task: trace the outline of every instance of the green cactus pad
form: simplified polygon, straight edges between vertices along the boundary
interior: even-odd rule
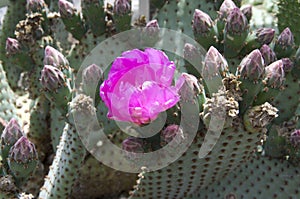
[[[203,141],[205,134],[204,132],[199,132],[188,150],[176,161],[163,169],[153,172],[141,174],[136,190],[133,192],[132,199],[149,198],[185,198],[190,194],[195,191],[205,187],[217,180],[220,179],[238,166],[244,160],[248,158],[250,153],[255,147],[255,143],[259,141],[259,134],[245,132],[239,122],[234,124],[234,126],[223,131],[219,139],[211,152],[205,157],[201,159],[198,157],[199,149],[204,142]]]
[[[5,71],[3,69],[1,61],[0,62],[0,104],[0,118],[7,121],[14,117],[16,118],[16,117],[15,96],[8,83],[7,80]]]
[[[91,155],[89,155],[85,160],[84,165],[80,169],[78,178],[75,183],[73,189],[72,194],[73,198],[97,198],[101,197],[103,198],[118,197],[122,192],[126,192],[132,188],[135,183],[137,177],[136,174],[129,173],[125,173],[120,171],[115,170],[102,164]],[[111,186],[106,186],[109,184]]]
[[[67,124],[64,129],[63,135],[62,135],[60,143],[56,152],[56,155],[50,168],[50,170],[46,178],[45,177],[45,182],[43,186],[39,195],[39,198],[45,199],[48,198],[68,198],[71,192],[71,189],[75,182],[75,180],[78,176],[78,170],[82,163],[85,155],[85,150],[75,129],[71,124]]]
[[[299,196],[300,188],[299,167],[295,167],[288,163],[288,161],[284,160],[271,159],[267,157],[254,157],[226,177],[206,188],[196,192],[188,199],[216,198],[286,198],[298,198]]]
[[[299,103],[300,95],[299,97],[300,91],[300,80],[296,77],[293,76],[290,72],[286,77],[285,83],[284,87],[286,88],[278,94],[274,100],[273,103],[279,110],[279,117],[274,120],[274,124],[279,124],[290,119],[294,114],[296,110]]]

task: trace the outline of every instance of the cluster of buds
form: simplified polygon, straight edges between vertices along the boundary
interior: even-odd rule
[[[68,60],[64,57],[62,53],[50,46],[46,46],[45,50],[44,63],[45,64],[43,69],[41,72],[41,78],[40,80],[43,87],[45,89],[49,91],[57,91],[60,87],[65,86],[66,80],[66,78],[64,74],[61,70],[69,65]]]
[[[37,164],[38,156],[35,146],[32,142],[30,142],[23,132],[21,128],[16,119],[12,118],[6,126],[1,136],[1,154],[4,164],[4,170],[11,172],[18,184],[23,183],[23,179],[24,180],[31,175],[30,174],[35,170]]]

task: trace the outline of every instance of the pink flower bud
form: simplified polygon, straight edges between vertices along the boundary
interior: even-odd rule
[[[131,7],[130,0],[115,0],[114,5],[114,13],[118,15],[123,15],[131,12]]]
[[[56,91],[57,89],[65,84],[65,81],[64,74],[58,69],[57,68],[50,65],[45,65],[41,73],[41,83],[44,88],[50,91]]]
[[[20,44],[18,40],[11,38],[7,38],[6,42],[6,46],[5,48],[6,52],[8,55],[12,55],[17,53],[20,52]]]

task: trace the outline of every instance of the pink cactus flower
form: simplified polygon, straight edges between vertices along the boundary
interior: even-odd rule
[[[147,124],[156,119],[159,114],[160,113],[174,106],[180,99],[178,92],[181,85],[171,86],[175,70],[175,64],[167,58],[164,52],[151,48],[147,48],[143,51],[136,49],[122,53],[121,57],[117,57],[113,63],[107,78],[100,87],[100,96],[108,108],[108,118],[120,121],[131,122],[140,125]]]

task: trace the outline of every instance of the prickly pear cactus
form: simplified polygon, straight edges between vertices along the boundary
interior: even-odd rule
[[[164,1],[153,0],[142,2],[149,5],[149,22],[143,15],[132,21],[132,6],[137,2],[128,0],[116,0],[111,4],[101,0],[81,0],[80,7],[75,7],[72,1],[62,0],[9,0],[0,4],[8,6],[0,33],[0,127],[1,137],[0,198],[37,198],[41,199],[76,198],[163,198],[265,198],[296,198],[299,194],[300,138],[300,107],[299,103],[300,85],[300,33],[298,29],[299,2],[290,0],[268,1],[215,0],[211,1],[176,0]],[[175,32],[176,37],[170,37]]]

